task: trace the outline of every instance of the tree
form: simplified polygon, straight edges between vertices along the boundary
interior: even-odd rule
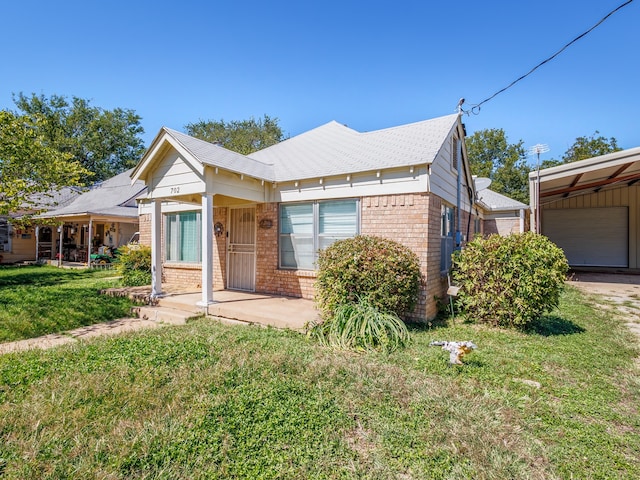
[[[491,189],[497,192],[524,203],[528,204],[529,200],[528,185],[528,176],[530,169],[526,160],[526,154],[522,140],[515,144],[509,144],[503,129],[486,129],[474,133],[472,136],[466,138],[466,145],[472,174],[482,177],[487,177],[492,180]]]
[[[43,95],[38,96],[33,94],[29,97],[21,93],[13,98],[14,102],[22,114],[33,118],[37,116],[45,118],[47,122],[36,122],[42,136],[42,140],[47,146],[69,155],[72,160],[78,162],[89,171],[84,177],[85,181],[102,181],[136,165],[145,150],[144,143],[140,136],[145,131],[140,124],[141,119],[133,110],[118,108],[107,110],[92,106],[88,100],[74,97],[69,102],[65,96],[53,95],[49,98]]]
[[[37,203],[37,197],[63,186],[80,186],[83,180],[89,173],[79,162],[72,159],[70,155],[48,145],[43,132],[51,128],[46,119],[38,115],[18,116],[8,111],[0,111],[0,215],[10,215],[14,213],[27,211],[33,213]]]
[[[217,143],[230,150],[246,155],[278,143],[284,139],[284,135],[278,123],[278,119],[265,115],[257,120],[252,117],[247,120],[225,122],[224,120],[201,120],[195,123],[190,123],[185,126],[186,134],[213,143]]]
[[[617,140],[613,137],[608,139],[600,135],[597,130],[589,137],[584,136],[576,138],[574,143],[565,153],[562,158],[563,163],[568,163],[603,155],[622,150],[618,147]]]

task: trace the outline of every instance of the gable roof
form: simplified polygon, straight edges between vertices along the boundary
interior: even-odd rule
[[[177,142],[202,164],[225,169],[236,173],[243,174],[257,178],[272,181],[276,180],[273,176],[273,166],[227,149],[221,146],[207,142],[163,126],[163,130],[170,137]]]
[[[38,218],[49,218],[80,215],[103,215],[125,217],[138,217],[137,205],[131,201],[147,188],[142,181],[131,183],[130,176],[133,169],[130,169],[94,186],[77,197],[69,204],[49,211],[38,216]]]
[[[275,181],[288,181],[376,170],[388,168],[432,163],[458,120],[458,114],[452,114],[447,116],[380,130],[362,133],[333,121],[272,146],[249,155],[250,158],[273,165]]]
[[[269,147],[246,156],[166,127],[162,128],[131,175],[135,181],[142,177],[152,158],[165,142],[189,155],[202,165],[217,167],[270,182],[282,182],[378,170],[382,169],[433,163],[449,135],[458,122],[458,113],[442,117],[385,129],[362,133],[333,121]]]
[[[530,207],[523,203],[501,194],[487,188],[477,192],[478,201],[485,210],[492,211],[497,211],[514,210],[527,209]]]

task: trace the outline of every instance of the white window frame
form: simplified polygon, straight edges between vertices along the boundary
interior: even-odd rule
[[[164,242],[164,259],[166,263],[183,263],[198,264],[202,262],[202,215],[201,211],[186,211],[182,212],[176,212],[166,213],[164,216],[164,225],[165,229]],[[180,226],[181,222],[180,215],[191,214],[196,213],[196,237],[197,249],[196,260],[184,260],[180,255],[182,245],[181,230]],[[169,226],[170,218],[175,216],[177,226],[176,239],[170,239],[169,237],[171,233]],[[169,248],[170,240],[176,242],[176,251],[179,258],[169,258],[172,256]]]
[[[343,202],[351,202],[355,203],[356,217],[355,233],[346,235],[331,235],[331,237],[336,237],[334,241],[342,239],[350,238],[360,233],[361,216],[360,203],[360,198],[344,198],[342,199],[320,200],[305,202],[280,203],[278,213],[279,217],[278,246],[278,264],[280,269],[287,270],[307,270],[311,271],[315,270],[315,266],[320,248],[321,240],[324,234],[320,232],[320,206],[324,204]],[[283,223],[282,219],[283,211],[283,207],[296,205],[312,205],[312,233],[296,235],[282,232]],[[283,239],[293,237],[302,238],[312,238],[313,266],[297,266],[283,265],[283,257],[282,253]],[[325,248],[332,243],[325,244]]]

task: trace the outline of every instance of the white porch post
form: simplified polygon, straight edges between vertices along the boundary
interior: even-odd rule
[[[38,224],[35,228],[36,244],[36,254],[35,256],[36,262],[39,262],[39,230],[40,228]]]
[[[202,195],[202,211],[201,215],[202,229],[202,286],[202,300],[197,304],[205,307],[213,302],[213,210],[213,196],[206,193]]]
[[[154,199],[152,202],[151,225],[151,259],[152,289],[151,294],[152,298],[156,298],[162,296],[162,248],[161,239],[162,225],[161,202],[160,200]]]
[[[87,266],[91,266],[91,257],[93,245],[93,222],[91,217],[89,217],[88,231],[87,236],[88,234],[87,251]]]
[[[519,233],[524,233],[525,229],[525,211],[524,209],[520,209],[519,214]]]

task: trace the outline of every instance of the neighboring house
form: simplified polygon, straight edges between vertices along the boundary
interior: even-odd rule
[[[12,219],[16,219],[22,217],[27,212],[23,210],[10,217],[0,217],[0,263],[14,263],[34,260],[36,252],[36,231],[35,227],[26,227],[16,224],[12,224]],[[80,190],[76,188],[64,187],[57,191],[35,195],[31,198],[33,202],[29,208],[30,212],[39,211],[49,211],[55,208],[61,208],[73,201],[80,194]]]
[[[545,169],[530,174],[531,203],[533,211],[532,226],[534,231],[539,224],[539,231],[563,249],[571,267],[593,267],[640,268],[640,146],[602,156]]]
[[[528,218],[529,206],[487,188],[480,188],[478,181],[482,179],[476,179],[477,202],[476,206],[479,210],[479,214],[476,218],[476,232],[481,233],[484,235],[497,234],[505,236],[514,233],[522,233],[528,230]]]
[[[411,248],[419,258],[423,279],[418,306],[411,316],[415,320],[427,320],[437,314],[436,296],[443,295],[453,248],[474,233],[475,219],[471,219],[475,195],[464,143],[464,127],[458,114],[371,132],[361,133],[336,122],[329,123],[265,149],[245,156],[167,128],[162,128],[131,176],[134,182],[144,181],[148,188],[145,198],[140,200],[140,222],[141,242],[152,245],[152,289],[154,295],[162,295],[162,283],[195,287],[202,290],[202,307],[214,301],[213,287],[308,298],[313,298],[317,252],[336,240],[359,234],[376,235],[393,239]]]
[[[116,248],[126,243],[138,229],[139,222],[136,198],[145,192],[146,186],[141,182],[130,182],[131,169],[95,185],[84,192],[67,205],[53,209],[36,217],[44,222],[36,228],[37,245],[34,245],[33,257],[39,260],[55,259],[61,253],[64,260],[87,262],[90,253],[97,253],[101,247]]]

